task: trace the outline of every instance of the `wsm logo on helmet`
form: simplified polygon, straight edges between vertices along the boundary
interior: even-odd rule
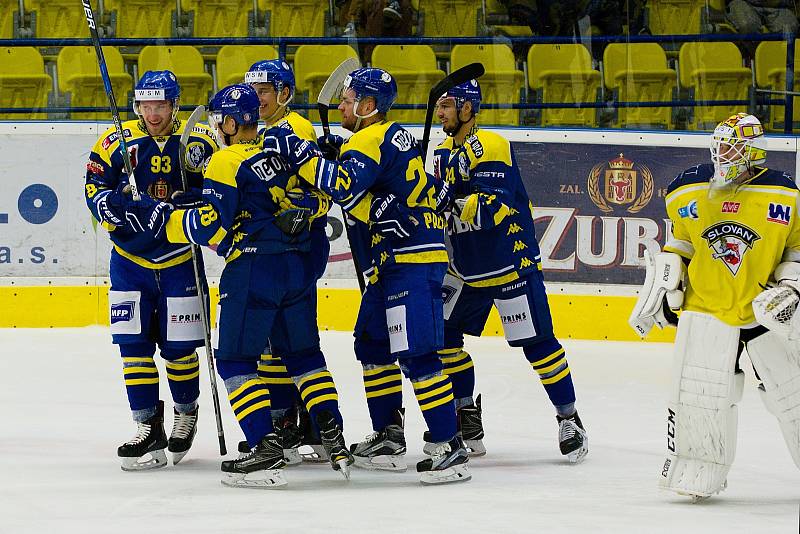
[[[614,205],[625,207],[628,213],[637,213],[647,206],[652,198],[654,190],[654,182],[652,173],[647,166],[635,163],[620,153],[618,158],[594,166],[589,174],[587,184],[588,191],[591,201],[604,213],[614,213]],[[642,182],[641,193],[637,193],[640,176]],[[601,175],[603,175],[602,186],[603,191],[601,193]]]

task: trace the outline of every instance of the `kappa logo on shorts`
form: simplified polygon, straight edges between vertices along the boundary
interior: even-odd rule
[[[748,250],[752,249],[754,244],[760,237],[755,231],[739,223],[728,221],[724,221],[715,224],[703,231],[701,236],[707,240],[709,246],[712,250],[712,258],[721,260],[733,275],[737,274],[745,254]]]
[[[110,314],[111,324],[126,321],[130,321],[133,319],[135,311],[135,301],[124,301],[116,304],[112,304]]]

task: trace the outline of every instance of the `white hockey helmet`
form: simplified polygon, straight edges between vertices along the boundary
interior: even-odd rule
[[[763,127],[760,122],[755,116],[744,113],[736,113],[718,124],[713,133],[710,151],[715,170],[714,176],[711,181],[712,185],[721,186],[737,183],[740,178],[755,165],[763,164],[766,159],[766,141]]]

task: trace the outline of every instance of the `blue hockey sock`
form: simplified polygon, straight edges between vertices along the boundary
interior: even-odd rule
[[[575,403],[575,393],[569,366],[563,348],[557,340],[553,339],[540,343],[523,347],[526,358],[537,373],[553,405],[563,407]]]
[[[196,408],[199,395],[199,360],[195,351],[191,354],[171,361],[166,360],[166,366],[168,382],[169,386],[177,411],[181,413],[187,413],[191,412]]]
[[[442,364],[437,354],[432,354],[405,359],[401,361],[401,366],[406,376],[411,380],[417,400],[431,435],[431,440],[437,443],[450,441],[455,435],[457,431],[457,423],[452,384],[450,378],[442,373]]]
[[[301,400],[296,386],[279,356],[266,353],[261,355],[261,360],[258,366],[258,375],[267,385],[270,392],[272,413],[275,418],[280,417],[299,404]]]
[[[394,422],[393,415],[396,411],[402,408],[402,374],[398,365],[394,363],[387,365],[363,365],[363,379],[368,407],[374,431],[380,431]]]
[[[156,414],[159,397],[159,377],[157,368],[152,356],[122,356],[124,381],[131,411],[135,422],[143,422]]]
[[[466,406],[474,404],[473,393],[474,395],[475,379],[474,363],[470,355],[461,347],[444,349],[437,351],[443,364],[443,373],[449,376],[451,380],[457,409]]]
[[[270,409],[270,398],[269,391],[266,385],[257,375],[257,362],[241,361],[217,360],[217,366],[218,372],[224,381],[230,404],[250,447],[255,447],[265,436],[273,431],[273,427]]]
[[[325,410],[329,411],[340,426],[344,426],[338,404],[338,393],[331,373],[324,367],[294,378],[295,380],[306,409],[309,413],[312,421],[316,421],[317,416],[320,412]]]

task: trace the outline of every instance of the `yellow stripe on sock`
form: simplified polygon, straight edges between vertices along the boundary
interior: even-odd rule
[[[301,390],[301,397],[305,400],[308,395],[317,391],[328,389],[335,389],[335,384],[331,381],[313,385]]]
[[[191,354],[171,361],[178,363],[186,363],[188,360],[197,358],[197,353],[193,353]],[[169,361],[166,363],[170,363]]]
[[[554,376],[549,378],[545,378],[541,379],[541,384],[551,384],[557,382],[569,374],[570,370],[571,369],[567,368],[566,369]]]
[[[363,369],[363,376],[365,377],[372,376],[390,370],[396,371],[397,374],[400,374],[400,368],[394,365],[389,365],[387,366],[383,366],[378,368],[370,369]]]
[[[124,363],[145,363],[154,362],[153,357],[123,357],[122,359]]]
[[[420,410],[425,411],[435,408],[444,404],[448,402],[451,402],[455,399],[452,393],[447,396],[441,399],[436,400],[426,404],[420,404]]]
[[[126,374],[144,373],[153,374],[157,374],[157,369],[154,365],[153,367],[123,367],[123,373]]]
[[[151,384],[158,384],[159,380],[157,376],[153,378],[149,378],[125,379],[125,385],[128,386],[144,385]]]
[[[306,405],[306,409],[310,411],[312,407],[313,407],[322,402],[328,401],[330,400],[334,401],[338,401],[338,393],[333,393],[331,394],[323,395],[315,398],[309,401]]]
[[[367,398],[373,398],[388,395],[394,393],[402,392],[402,385],[392,387],[365,393]]]
[[[248,380],[235,390],[228,395],[229,401],[233,401],[236,396],[240,395],[244,391],[250,387],[259,385],[263,384],[262,379],[252,379]]]
[[[263,382],[267,384],[285,384],[289,385],[294,384],[293,379],[289,377],[281,377],[279,378],[262,378]]]
[[[447,380],[447,377],[443,375],[439,375],[427,380],[416,382],[412,382],[413,386],[415,390],[422,389],[435,384],[444,380]]]
[[[533,368],[541,375],[546,374],[558,368],[558,367],[566,364],[566,359],[567,358],[563,357],[551,365],[549,365],[543,368]]]
[[[371,380],[364,380],[364,386],[367,387],[377,386],[391,382],[402,382],[402,378],[397,375],[389,376],[377,379]]]
[[[439,357],[443,364],[455,363],[469,358],[470,358],[470,354],[463,352],[455,356],[449,357]]]
[[[420,401],[439,395],[448,391],[452,389],[452,384],[448,381],[445,385],[439,388],[420,394],[416,394],[417,401]]]
[[[458,347],[460,348],[452,348],[442,349],[437,351],[437,354],[442,355],[452,354],[456,354],[462,351],[462,348]]]
[[[269,399],[262,401],[252,405],[236,415],[238,421],[240,421],[248,415],[254,411],[261,408],[269,408],[271,404],[270,400]]]
[[[282,365],[266,365],[260,364],[257,369],[262,372],[280,372],[286,374],[288,374],[287,368]]]
[[[303,385],[305,382],[324,377],[332,378],[332,374],[326,370],[324,371],[307,376],[300,379],[298,383],[298,387]]]
[[[448,376],[465,370],[474,367],[474,361],[470,361],[457,367],[447,368],[443,369],[444,374],[448,375]]]
[[[269,392],[265,389],[259,389],[245,396],[231,405],[234,411],[249,401],[259,397],[269,397]]]
[[[169,380],[176,381],[185,381],[193,379],[199,377],[199,369],[193,373],[186,375],[174,375],[167,372],[167,376]]]
[[[537,361],[530,363],[534,366],[542,365],[556,358],[561,355],[565,352],[563,347],[544,358]]]
[[[187,370],[192,368],[199,367],[199,362],[195,361],[190,363],[180,363],[166,362],[167,369],[180,370]]]

